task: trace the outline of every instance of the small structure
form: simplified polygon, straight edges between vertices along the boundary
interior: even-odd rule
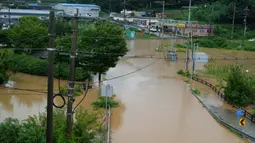
[[[176,61],[177,59],[177,53],[174,49],[170,49],[172,50],[169,50],[167,54],[167,58],[171,61]]]
[[[126,37],[130,39],[130,40],[134,40],[135,38],[135,31],[127,31],[126,33]]]
[[[194,58],[195,62],[202,63],[208,63],[208,60],[209,58],[207,54],[203,52],[195,52],[194,54]]]

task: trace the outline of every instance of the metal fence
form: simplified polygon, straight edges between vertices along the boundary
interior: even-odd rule
[[[218,96],[219,94],[219,97],[225,101],[233,107],[237,109],[240,108],[238,107],[227,100],[226,99],[223,93],[216,88],[215,86],[208,82],[202,79],[200,79],[197,77],[192,77],[192,79],[201,83],[208,86],[209,87],[217,93]],[[251,121],[253,123],[255,123],[255,117],[250,113],[243,109],[242,109],[244,112],[244,117],[245,117]]]

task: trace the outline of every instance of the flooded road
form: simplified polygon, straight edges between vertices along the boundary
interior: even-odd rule
[[[112,116],[112,143],[153,143],[157,142],[162,143],[246,143],[246,141],[232,133],[217,123],[190,92],[187,87],[181,79],[176,73],[177,70],[185,67],[183,60],[176,63],[172,63],[168,62],[163,59],[143,58],[124,59],[119,60],[117,67],[111,69],[107,72],[106,77],[110,78],[123,75],[134,71],[138,71],[126,76],[109,81],[113,86],[116,94],[121,103],[120,108],[113,109]],[[22,91],[10,91],[0,88],[0,121],[7,117],[15,117],[20,119],[24,119],[29,115],[37,114],[45,111],[46,102],[46,98],[45,94]],[[11,78],[15,81],[15,87],[22,88],[28,88],[37,90],[46,91],[47,85],[47,78],[22,74],[17,74]],[[136,40],[127,42],[130,49],[129,54],[155,54],[155,47],[160,44],[160,41],[154,40]],[[97,95],[97,88],[94,88],[87,96],[81,106],[89,109],[92,101],[96,99]],[[55,87],[57,91],[57,80],[55,80]],[[147,65],[149,67],[139,70]],[[77,102],[82,97],[78,97],[76,101]],[[65,85],[65,81],[60,82]]]

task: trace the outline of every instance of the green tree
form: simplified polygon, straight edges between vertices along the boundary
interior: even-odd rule
[[[0,123],[0,142],[3,143],[18,143],[17,140],[18,142],[20,128],[21,126],[18,120],[16,119],[11,118],[7,118],[3,121],[5,122]]]
[[[253,85],[252,87],[252,83],[254,83],[254,77],[253,77],[247,74],[249,73],[244,73],[243,68],[242,66],[232,66],[232,67],[228,76],[226,80],[227,84],[228,85],[224,88],[224,92],[226,100],[230,102],[235,105],[240,106],[246,106],[254,102],[254,95],[255,91]]]
[[[126,41],[125,41],[123,28],[118,25],[112,24],[108,22],[99,21],[99,22],[94,23],[91,27],[83,29],[79,35],[79,51],[85,53],[93,53],[91,57],[85,57],[80,59],[80,64],[83,68],[88,69],[88,70],[99,74],[98,80],[101,81],[101,74],[107,71],[110,67],[115,67],[120,57],[124,56],[128,50],[126,45]]]
[[[66,34],[71,34],[72,33],[72,29],[71,24],[67,21],[59,19],[57,19],[56,22],[55,31],[57,36],[62,36]]]
[[[0,30],[0,44],[3,44],[1,46],[5,45],[9,47],[10,47],[10,40],[9,42],[8,34],[9,30]]]
[[[71,141],[66,141],[66,119],[64,110],[55,110],[53,116],[53,143],[88,143],[94,140],[98,140],[98,137],[101,133],[101,124],[97,120],[99,116],[98,114],[90,113],[83,109],[81,109],[76,112],[75,117],[75,121],[73,125],[73,132],[72,136]],[[37,116],[31,116],[25,120],[20,122],[16,119],[8,118],[4,121],[0,123],[0,142],[3,143],[45,143],[46,123],[46,113],[42,113]]]
[[[11,73],[15,73],[16,72],[16,68],[15,63],[14,65],[11,61],[10,63],[10,58],[12,54],[12,52],[7,50],[3,50],[5,51],[0,52],[0,84],[2,84],[7,81],[8,81],[9,77],[13,74]]]
[[[35,48],[45,48],[48,42],[48,34],[47,25],[42,22],[39,18],[31,16],[27,16],[29,17],[21,17],[19,20],[19,24],[15,25],[8,33],[8,37],[15,48],[30,48],[28,49]]]

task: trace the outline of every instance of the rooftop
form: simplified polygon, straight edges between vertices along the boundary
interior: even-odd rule
[[[67,6],[80,7],[99,7],[97,5],[91,4],[75,4],[63,3],[59,3],[60,5]]]
[[[10,13],[18,13],[23,14],[27,13],[32,14],[49,14],[49,11],[47,10],[40,10],[26,9],[10,9]],[[9,12],[8,9],[2,9],[1,8],[0,13],[8,13]]]

